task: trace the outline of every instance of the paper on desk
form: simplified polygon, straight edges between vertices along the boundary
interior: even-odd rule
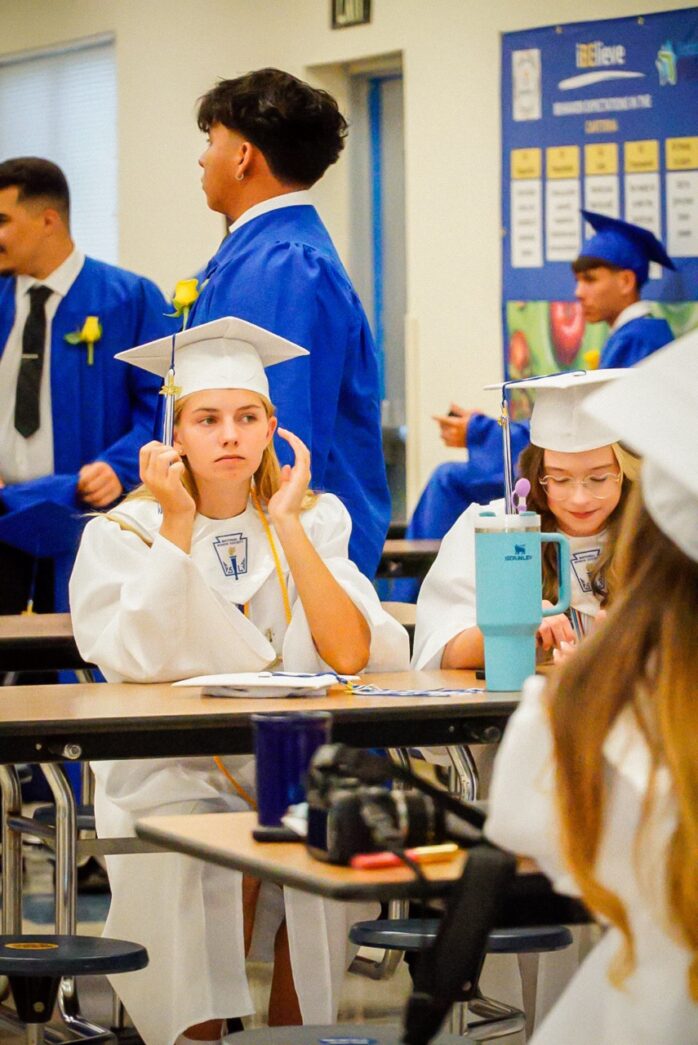
[[[330,672],[326,673],[310,674],[263,671],[257,672],[223,674],[193,677],[172,684],[179,687],[190,686],[203,687],[203,696],[241,697],[266,698],[292,696],[296,697],[325,695],[330,686],[355,680],[353,676],[339,676]]]

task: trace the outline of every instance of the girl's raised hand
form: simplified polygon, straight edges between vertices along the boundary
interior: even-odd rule
[[[157,441],[152,441],[141,448],[139,461],[141,481],[160,504],[165,516],[194,516],[196,511],[195,502],[182,483],[185,467],[180,454],[172,447]]]
[[[281,468],[280,487],[268,503],[269,516],[276,526],[291,518],[299,516],[302,504],[310,483],[310,454],[308,449],[300,439],[288,430],[280,428],[276,431],[293,449],[295,460],[293,466],[285,465]]]

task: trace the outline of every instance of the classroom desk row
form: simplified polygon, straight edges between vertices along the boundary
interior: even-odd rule
[[[8,817],[21,815],[21,795],[12,765],[23,762],[56,763],[65,760],[127,759],[246,753],[252,751],[252,714],[296,710],[329,710],[333,716],[333,740],[360,747],[403,747],[497,742],[518,701],[518,693],[489,693],[479,688],[472,671],[424,671],[366,675],[363,680],[384,688],[473,690],[434,697],[358,696],[335,686],[325,697],[260,699],[203,698],[199,688],[174,688],[168,684],[95,684],[7,686],[0,691],[0,783],[3,799],[3,932],[17,932],[21,907],[21,837],[8,825]],[[62,870],[73,858],[74,850],[57,854],[57,930],[74,931],[74,914],[66,888],[61,896]],[[69,786],[54,790],[57,806],[56,821],[59,827],[75,823],[75,806]],[[69,850],[71,830],[63,830],[63,848]],[[53,768],[54,777],[61,775],[59,767]]]

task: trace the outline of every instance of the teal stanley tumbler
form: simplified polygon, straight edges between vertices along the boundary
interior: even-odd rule
[[[535,672],[536,634],[543,617],[563,613],[569,607],[570,587],[569,545],[565,535],[540,532],[540,516],[533,512],[498,516],[492,512],[482,512],[477,518],[475,530],[476,601],[477,624],[484,637],[486,683],[489,691],[518,691],[527,677]],[[557,604],[549,608],[542,608],[541,544],[545,542],[552,542],[558,545],[558,567],[559,591]]]

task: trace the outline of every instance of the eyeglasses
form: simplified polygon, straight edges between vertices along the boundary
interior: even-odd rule
[[[581,486],[593,499],[604,500],[612,496],[616,488],[623,478],[623,472],[619,471],[600,475],[588,475],[581,479],[575,479],[571,477],[557,477],[546,475],[539,480],[541,485],[545,488],[549,499],[560,501],[568,499],[572,496],[577,485]]]

